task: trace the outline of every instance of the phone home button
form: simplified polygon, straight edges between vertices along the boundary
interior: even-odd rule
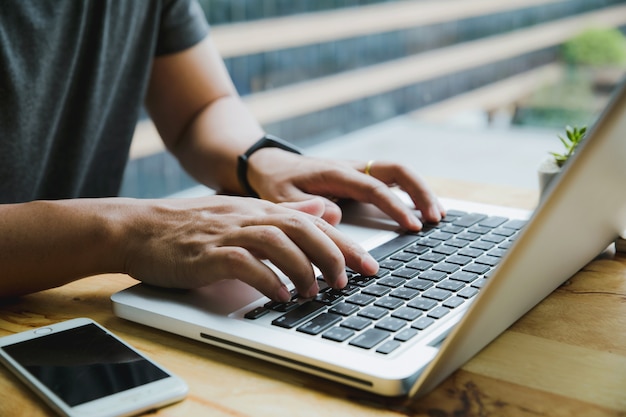
[[[36,330],[35,329],[34,333],[40,335],[51,333],[54,330],[50,328],[41,328]]]

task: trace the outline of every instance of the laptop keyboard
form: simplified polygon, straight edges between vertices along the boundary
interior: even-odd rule
[[[318,277],[321,290],[314,299],[302,300],[294,290],[292,300],[286,303],[270,302],[247,313],[245,317],[253,321],[271,312],[279,313],[272,325],[337,342],[363,349],[374,350],[381,354],[389,354],[428,328],[455,309],[460,308],[475,297],[488,279],[489,273],[498,263],[526,222],[495,216],[451,210],[438,225],[426,225],[421,232],[403,234],[371,250],[370,254],[380,263],[379,272],[373,276],[364,276],[348,270],[348,285],[339,291],[328,287],[322,277]]]

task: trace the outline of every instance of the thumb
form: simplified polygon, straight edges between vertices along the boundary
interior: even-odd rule
[[[325,209],[325,205],[322,198],[317,197],[313,197],[306,200],[299,201],[285,202],[279,203],[281,206],[306,213],[318,217],[322,217],[324,213]]]
[[[342,216],[341,209],[333,202],[327,198],[319,197],[313,197],[305,200],[280,203],[282,206],[296,210],[318,217],[320,217],[332,225],[337,225],[340,221]]]

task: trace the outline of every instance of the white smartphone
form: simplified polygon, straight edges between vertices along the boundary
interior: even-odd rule
[[[35,391],[55,410],[62,416],[77,417],[115,417],[132,415],[153,409],[181,400],[186,396],[188,389],[186,383],[140,353],[91,319],[79,318],[0,338],[0,360],[20,379]]]

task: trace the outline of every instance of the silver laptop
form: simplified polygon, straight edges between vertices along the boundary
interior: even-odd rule
[[[316,299],[302,300],[295,295],[291,303],[274,303],[240,281],[223,281],[198,290],[167,290],[140,284],[112,295],[114,313],[120,317],[383,395],[424,395],[467,361],[530,309],[609,246],[626,228],[626,193],[622,188],[626,182],[626,84],[622,83],[609,104],[534,213],[461,201],[443,200],[449,214],[443,222],[416,234],[397,232],[395,224],[374,208],[359,204],[348,207],[340,228],[365,246],[379,261],[382,270],[373,278],[351,273],[349,286],[341,291],[323,287]]]

